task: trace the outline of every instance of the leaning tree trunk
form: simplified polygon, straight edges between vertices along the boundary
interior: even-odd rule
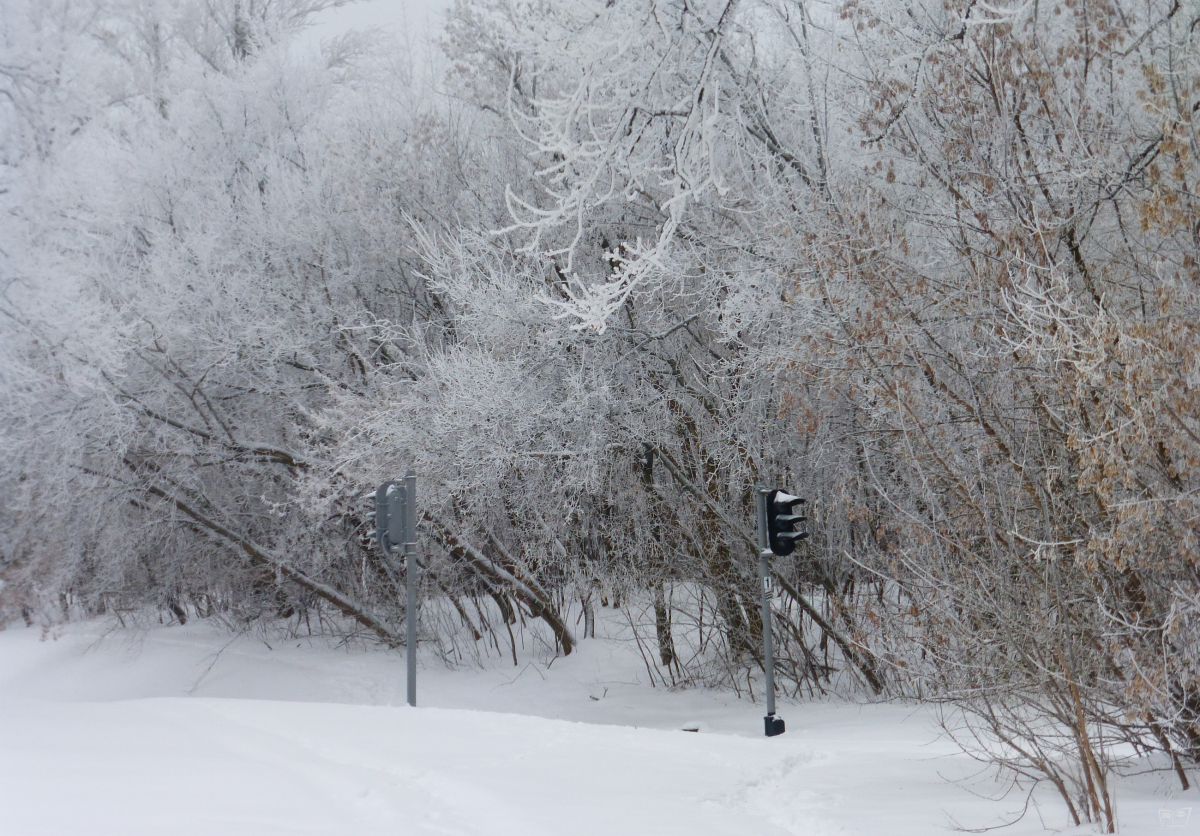
[[[508,568],[494,560],[479,548],[450,530],[426,511],[421,516],[435,538],[449,553],[452,559],[464,561],[494,586],[508,590],[528,607],[532,615],[546,621],[566,656],[572,652],[575,642],[573,636],[558,612],[550,596],[536,580],[525,576],[510,558]],[[493,540],[494,547],[500,545]]]

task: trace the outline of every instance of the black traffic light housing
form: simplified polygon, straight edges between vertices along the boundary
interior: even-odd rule
[[[803,506],[807,500],[789,494],[781,490],[772,490],[767,496],[767,526],[770,550],[777,556],[790,555],[794,550],[796,542],[809,536],[806,526],[807,517],[795,511],[798,506]]]
[[[393,548],[402,545],[404,538],[404,510],[407,497],[405,485],[397,481],[389,481],[379,486],[375,495],[375,509],[371,518],[374,525],[374,538],[379,544],[384,554],[390,554]]]

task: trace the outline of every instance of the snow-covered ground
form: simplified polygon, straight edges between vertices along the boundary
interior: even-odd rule
[[[621,640],[587,639],[571,657],[455,670],[423,659],[417,709],[405,707],[403,655],[370,648],[263,639],[251,633],[235,637],[208,623],[120,632],[95,622],[56,630],[48,637],[35,628],[0,631],[0,835],[318,834],[654,836],[664,834],[923,836],[993,826],[1016,817],[1026,802],[1024,791],[1001,796],[1003,786],[941,736],[929,710],[907,706],[780,702],[789,731],[773,740],[762,737],[762,706],[719,692],[651,689],[636,649]],[[1121,832],[1130,836],[1200,832],[1200,797],[1179,792],[1166,774],[1122,780],[1117,787]],[[1002,832],[1019,836],[1066,829],[1066,815],[1054,797],[1039,790],[1026,818]],[[698,723],[700,734],[680,731]]]

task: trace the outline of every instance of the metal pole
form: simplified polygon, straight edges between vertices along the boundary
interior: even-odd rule
[[[773,717],[775,710],[773,635],[770,598],[771,580],[769,559],[772,553],[769,547],[767,524],[767,490],[759,485],[756,490],[757,500],[758,534],[762,628],[764,647],[764,666],[766,678],[767,712],[768,718]]]
[[[405,506],[405,535],[404,552],[406,560],[406,585],[407,589],[406,624],[407,700],[409,706],[416,706],[417,599],[417,592],[419,581],[419,570],[417,556],[416,531],[416,478],[411,469],[405,476],[406,501]]]

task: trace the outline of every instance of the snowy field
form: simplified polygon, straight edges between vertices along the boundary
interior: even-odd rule
[[[206,624],[120,632],[96,622],[53,631],[0,630],[0,835],[11,836],[246,834],[389,834],[393,836],[626,836],[666,834],[923,836],[998,825],[1019,815],[1027,793],[1010,792],[942,737],[929,709],[892,705],[780,702],[789,732],[772,740],[761,736],[762,706],[718,692],[651,689],[637,651],[625,642],[587,639],[571,657],[451,671],[430,658],[422,663],[418,709],[404,707],[404,657],[375,649],[235,636]],[[1200,832],[1200,797],[1179,792],[1166,775],[1150,774],[1118,782],[1120,832],[1129,836]],[[1038,790],[1024,819],[1000,833],[1093,832],[1066,829],[1066,815],[1054,797]]]

